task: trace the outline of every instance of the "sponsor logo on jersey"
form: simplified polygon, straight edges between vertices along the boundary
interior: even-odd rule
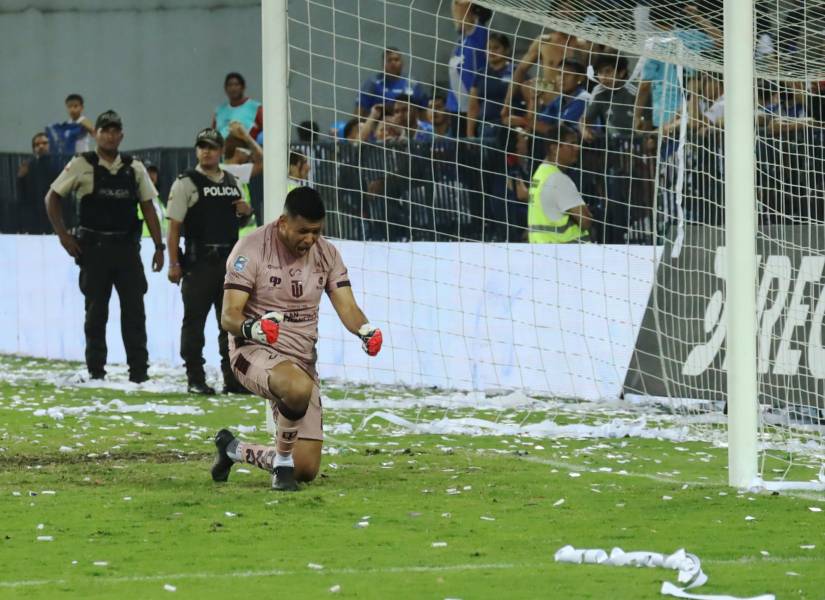
[[[243,255],[239,255],[233,263],[233,267],[236,272],[242,272],[245,268],[247,264],[249,259]]]

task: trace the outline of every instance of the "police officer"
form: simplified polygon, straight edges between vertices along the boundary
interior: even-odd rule
[[[85,298],[85,313],[86,363],[91,379],[102,379],[105,375],[107,349],[105,333],[112,286],[118,291],[121,308],[121,328],[131,381],[138,383],[147,381],[148,357],[143,296],[148,288],[139,251],[142,225],[137,213],[140,206],[155,245],[152,267],[157,272],[163,267],[164,251],[159,223],[152,202],[157,192],[141,162],[127,155],[119,154],[118,149],[124,135],[121,118],[114,110],[108,110],[98,117],[95,124],[96,151],[83,153],[73,158],[52,184],[46,198],[48,216],[62,246],[80,267],[79,286]],[[79,225],[73,233],[68,232],[64,224],[60,200],[73,192],[78,202]]]
[[[210,309],[214,306],[219,329],[218,338],[224,382],[223,393],[249,393],[236,381],[229,364],[227,334],[220,326],[226,260],[238,238],[239,230],[250,218],[253,208],[245,201],[237,178],[219,167],[225,140],[216,129],[208,128],[197,133],[195,142],[198,166],[182,173],[172,186],[167,204],[169,259],[168,279],[175,284],[181,282],[184,314],[181,332],[181,354],[186,366],[189,393],[214,394],[215,390],[206,384],[203,364],[204,326]],[[185,251],[183,257],[178,253],[181,233],[185,236]]]

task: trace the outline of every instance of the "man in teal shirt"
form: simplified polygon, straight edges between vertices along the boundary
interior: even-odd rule
[[[224,89],[228,100],[216,108],[213,118],[212,128],[218,130],[226,140],[230,134],[230,122],[237,121],[244,126],[254,140],[258,140],[258,136],[263,130],[263,111],[261,103],[245,96],[246,85],[244,77],[240,73],[232,72],[225,76]]]
[[[642,82],[639,88],[639,106],[650,104],[653,129],[659,129],[672,121],[681,112],[683,87],[679,77],[677,65],[648,58],[644,63],[641,78]],[[723,40],[721,31],[692,5],[687,5],[685,12],[695,26],[690,28],[672,28],[673,18],[672,12],[664,8],[655,8],[651,10],[651,20],[659,32],[648,42],[655,44],[681,44],[686,49],[697,53],[715,48],[721,49]],[[693,70],[686,68],[685,75],[691,74]]]

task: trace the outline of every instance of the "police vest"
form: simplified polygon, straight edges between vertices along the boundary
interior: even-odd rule
[[[79,226],[90,230],[103,232],[136,233],[140,230],[140,221],[137,216],[137,209],[139,202],[138,187],[131,156],[121,155],[122,166],[115,175],[99,164],[99,155],[95,152],[86,152],[81,155],[93,168],[93,187],[91,192],[79,199]]]
[[[239,221],[234,202],[243,197],[232,174],[225,172],[222,180],[216,183],[200,172],[193,169],[182,173],[178,178],[189,177],[198,190],[198,201],[188,210],[183,222],[187,244],[232,245],[238,240]]]
[[[560,172],[558,166],[546,163],[542,163],[536,170],[532,178],[529,194],[528,217],[528,238],[530,243],[569,243],[589,236],[588,232],[582,230],[569,214],[563,214],[560,219],[552,220],[546,215],[541,204],[541,191],[548,178],[555,173]]]

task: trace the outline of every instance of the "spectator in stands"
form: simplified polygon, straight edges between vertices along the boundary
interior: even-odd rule
[[[546,136],[553,128],[563,125],[568,127],[577,128],[590,99],[590,95],[585,86],[586,78],[586,70],[583,64],[575,62],[566,62],[559,73],[557,85],[559,92],[556,98],[539,112],[536,118],[534,128],[537,135]],[[528,128],[531,124],[528,119],[525,124]]]
[[[429,97],[422,85],[403,75],[404,66],[402,56],[399,50],[393,47],[387,47],[384,52],[384,62],[383,71],[369,78],[362,86],[361,91],[356,103],[356,114],[362,117],[367,117],[374,105],[390,105],[401,95],[409,96],[417,106],[426,107],[429,101]]]
[[[229,172],[244,183],[248,183],[250,179],[259,175],[263,172],[263,150],[243,124],[237,121],[232,121],[229,126],[229,137],[225,140],[223,161],[219,167]]]
[[[546,106],[559,95],[558,82],[562,66],[568,62],[577,62],[583,64],[587,61],[580,41],[565,32],[544,32],[533,41],[518,63],[512,75],[512,82],[502,112],[502,122],[509,123],[514,107],[518,106],[531,115],[536,112],[536,106]],[[535,77],[530,78],[529,71],[535,67]],[[512,126],[523,126],[523,121],[517,120]]]
[[[419,108],[409,96],[401,95],[396,100],[391,107],[391,113],[385,121],[384,140],[409,140],[417,142],[425,142],[432,141],[433,132],[432,123],[419,119]]]
[[[592,217],[590,212],[574,182],[562,169],[573,166],[578,160],[580,152],[579,134],[575,129],[562,125],[551,132],[546,146],[547,152],[545,159],[536,170],[532,178],[529,194],[528,217],[528,238],[530,243],[567,243],[588,240]]]
[[[601,54],[594,67],[596,77],[600,83],[592,90],[590,102],[587,107],[582,129],[582,137],[588,144],[600,140],[614,139],[624,136],[629,136],[634,130],[637,109],[636,102],[638,91],[635,85],[627,81],[628,69],[628,62],[626,57],[615,54]]]
[[[90,121],[83,114],[83,98],[78,94],[71,94],[65,99],[65,104],[68,115],[68,120],[53,123],[45,127],[45,132],[48,138],[51,153],[58,155],[71,155],[89,150],[90,146],[89,139],[89,131],[94,132],[94,128]]]
[[[682,87],[678,77],[676,65],[648,58],[643,65],[639,90],[639,106],[650,105],[652,116],[652,128],[658,130],[672,121],[680,111],[682,100]],[[686,28],[673,27],[674,21],[672,9],[667,7],[655,7],[651,9],[650,16],[651,22],[659,31],[659,35],[652,38],[649,43],[672,43],[672,37],[677,38],[686,49],[696,52],[706,51],[715,48],[722,48],[722,32],[700,12],[694,4],[686,6],[684,10],[693,26]],[[692,75],[692,70],[684,69],[687,76]]]
[[[48,138],[44,132],[37,132],[31,140],[32,152],[32,157],[20,165],[17,175],[17,196],[19,205],[14,214],[9,215],[10,220],[16,220],[17,224],[8,228],[4,227],[4,231],[31,234],[47,234],[53,232],[47,216],[45,205],[43,199],[48,191],[51,183],[60,172],[60,167],[50,154],[49,142]]]
[[[597,171],[603,179],[599,186],[599,197],[605,200],[595,202],[592,207],[595,222],[603,227],[601,232],[591,231],[596,239],[605,243],[623,243],[630,223],[629,184],[630,171],[627,156],[632,150],[632,138],[637,115],[637,88],[627,80],[628,64],[626,57],[615,54],[600,54],[595,65],[595,72],[599,83],[592,92],[592,99],[586,110],[582,130],[582,138],[601,153]]]
[[[446,108],[456,116],[457,122],[454,129],[460,137],[468,131],[464,123],[469,108],[470,90],[479,75],[484,73],[486,68],[488,33],[486,25],[492,15],[492,11],[481,6],[465,0],[452,0],[452,17],[459,34],[459,39],[449,63],[450,87]]]
[[[384,122],[385,104],[374,104],[371,108],[367,119],[358,127],[358,136],[361,142],[369,142],[384,141]]]
[[[315,144],[320,141],[321,131],[320,125],[315,121],[304,120],[297,126],[298,142],[306,144]]]
[[[246,84],[244,77],[238,72],[230,72],[225,77],[224,88],[228,101],[216,108],[212,121],[212,128],[217,129],[226,140],[230,134],[230,122],[239,121],[249,132],[253,139],[257,141],[263,130],[263,108],[261,103],[245,96]]]
[[[259,176],[263,171],[263,150],[241,123],[237,121],[232,121],[229,126],[230,136],[224,141],[223,159],[219,166],[223,171],[233,174],[243,194],[244,200],[253,207],[253,213],[249,220],[239,229],[239,237],[245,237],[263,223],[263,208],[259,202],[253,202],[249,184],[252,178]]]
[[[351,142],[357,142],[361,140],[360,135],[360,130],[362,123],[361,118],[355,117],[346,122],[342,131],[342,136],[344,140]]]
[[[289,183],[288,184],[288,192],[297,187],[305,186],[308,180],[310,171],[310,162],[306,156],[297,152],[292,151],[289,155],[288,174]]]
[[[65,100],[65,104],[69,118],[69,122],[77,124],[82,127],[79,137],[75,140],[74,151],[76,153],[86,152],[92,149],[92,142],[94,134],[94,125],[90,119],[83,114],[84,108],[84,102],[83,98],[80,94],[72,93],[67,96]]]
[[[810,124],[811,120],[808,116],[807,111],[811,105],[809,101],[809,93],[806,83],[801,81],[794,81],[771,86],[772,90],[764,105],[758,108],[758,112],[761,112],[761,121],[771,135],[778,136],[784,133],[789,133]]]
[[[532,175],[532,166],[530,138],[526,131],[520,128],[515,128],[508,139],[509,145],[507,159],[507,164],[505,198],[508,229],[507,234],[507,242],[522,242],[527,241],[527,210],[529,199],[529,188]]]
[[[501,115],[504,108],[512,77],[512,64],[510,60],[510,41],[508,37],[500,33],[494,32],[489,34],[488,43],[487,65],[484,72],[478,75],[475,82],[471,88],[467,114],[467,137],[480,137],[490,140],[498,137],[501,127]]]
[[[432,130],[436,140],[439,138],[455,138],[454,122],[446,108],[447,100],[447,95],[442,91],[437,91],[430,101],[428,115]]]

